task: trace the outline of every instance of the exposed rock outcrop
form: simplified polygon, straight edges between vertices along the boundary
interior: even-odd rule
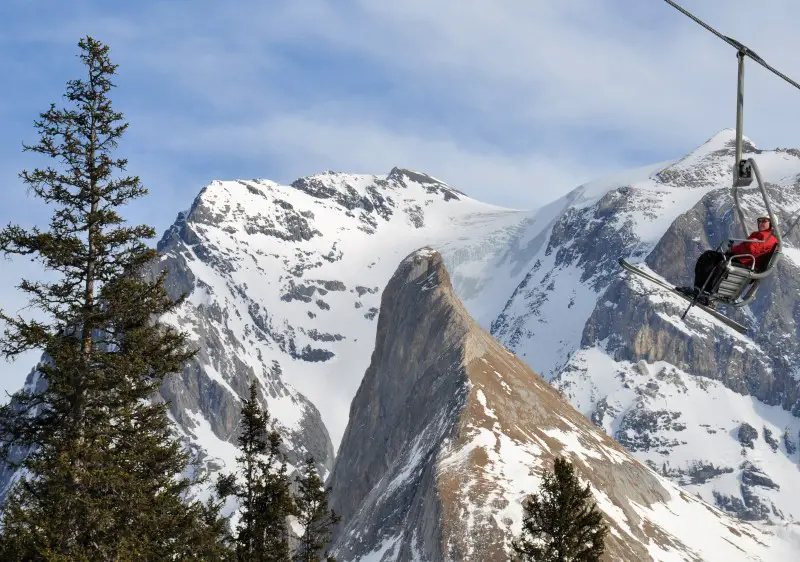
[[[351,562],[363,559],[388,561],[507,560],[510,540],[521,529],[522,499],[538,487],[542,470],[551,466],[555,455],[563,455],[574,463],[581,478],[591,484],[596,499],[612,529],[607,541],[607,560],[655,560],[668,555],[695,560],[726,560],[744,551],[763,561],[780,552],[769,548],[776,538],[732,519],[682,491],[634,459],[627,451],[573,408],[553,388],[473,321],[454,293],[440,255],[426,248],[404,258],[382,295],[375,348],[369,366],[351,406],[350,418],[331,477],[333,508],[343,516],[344,523],[335,536],[334,553],[341,560]]]

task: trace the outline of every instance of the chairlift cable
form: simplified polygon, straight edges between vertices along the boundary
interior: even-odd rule
[[[770,65],[752,50],[736,40],[724,35],[707,24],[671,0],[664,0],[669,4],[700,25],[736,49],[745,56],[747,56],[762,66],[795,87],[800,89],[800,84]]]

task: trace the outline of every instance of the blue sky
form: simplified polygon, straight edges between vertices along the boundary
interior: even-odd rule
[[[0,206],[0,226],[14,221],[28,227],[48,219],[47,208],[27,195],[16,174],[44,162],[21,149],[21,143],[36,141],[32,120],[52,102],[60,103],[66,80],[83,75],[76,42],[87,33],[110,45],[112,60],[120,65],[114,102],[131,124],[118,152],[129,159],[129,172],[139,175],[151,194],[128,209],[131,222],[148,222],[161,233],[211,179],[267,178],[283,182],[327,169],[380,174],[397,165],[423,170],[482,200],[516,208],[535,208],[585,181],[616,171],[681,156],[720,130],[735,125],[735,51],[660,0],[340,0],[140,1],[134,2],[3,0],[0,6],[0,182],[4,204]],[[740,40],[787,74],[800,79],[799,3],[794,0],[764,0],[758,6],[742,0],[683,0],[683,5],[725,33]],[[744,131],[760,147],[800,147],[800,93],[754,64],[748,64]],[[21,275],[38,275],[38,264],[0,261],[0,306],[13,312],[25,303],[14,288]],[[29,366],[21,360],[7,368],[14,382]]]

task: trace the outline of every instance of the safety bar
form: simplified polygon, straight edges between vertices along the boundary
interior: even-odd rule
[[[755,271],[754,270],[755,264],[755,257],[751,254],[739,254],[733,255],[727,260],[727,265],[732,265],[732,261],[732,260],[736,258],[749,257],[753,260],[753,264],[748,268],[743,264],[741,264],[741,268],[738,264],[733,264],[739,269],[746,269],[751,272]]]
[[[732,242],[743,242],[760,243],[764,243],[767,241],[765,240],[746,239],[730,238],[729,241]]]

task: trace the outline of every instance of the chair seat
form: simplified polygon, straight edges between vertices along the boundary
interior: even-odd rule
[[[723,299],[732,301],[739,297],[754,279],[750,276],[751,270],[730,265],[726,270],[726,272],[721,278],[717,285],[715,292],[717,296]]]

